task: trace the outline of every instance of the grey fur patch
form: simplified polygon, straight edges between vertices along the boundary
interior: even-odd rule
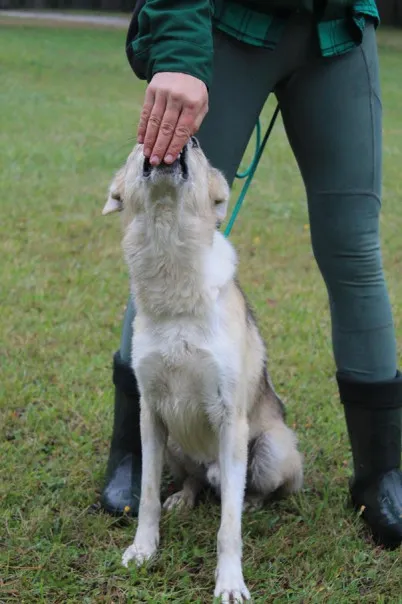
[[[270,378],[267,366],[266,354],[265,354],[264,365],[260,380],[259,388],[261,396],[268,396],[273,402],[275,404],[280,415],[285,421],[286,417],[286,408],[283,402],[277,394]],[[248,323],[255,326],[263,343],[265,353],[267,348],[266,343],[262,338],[254,311],[251,306],[244,291],[240,285],[239,281],[235,278],[235,284],[243,298],[246,309]]]
[[[278,411],[285,422],[286,418],[286,408],[283,402],[277,394],[274,388],[269,375],[267,368],[266,362],[265,360],[263,372],[261,378],[261,386],[260,386],[264,393],[269,395],[273,399],[277,406]]]

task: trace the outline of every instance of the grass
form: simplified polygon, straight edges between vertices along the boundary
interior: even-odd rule
[[[202,603],[211,601],[219,507],[208,501],[192,512],[162,519],[162,553],[151,570],[123,569],[119,555],[132,539],[135,521],[123,524],[94,510],[102,483],[112,422],[111,355],[118,346],[122,318],[128,291],[127,277],[121,255],[119,221],[100,217],[110,177],[126,156],[132,144],[144,89],[132,76],[123,53],[125,32],[23,26],[0,28],[1,91],[1,169],[2,215],[0,226],[1,272],[1,398],[0,441],[1,457],[0,602],[37,603]],[[311,254],[304,190],[280,121],[275,129],[232,237],[241,257],[240,277],[258,316],[271,355],[270,368],[277,387],[288,405],[290,422],[296,427],[306,459],[306,483],[302,494],[244,519],[244,564],[246,580],[257,603],[278,602],[318,603],[401,602],[401,551],[389,553],[374,547],[362,524],[346,506],[350,457],[341,408],[337,397],[325,290]],[[400,88],[402,33],[382,32],[381,56],[384,103],[384,200],[382,234],[385,266],[394,310],[399,344],[402,336],[402,219],[401,200],[402,122]],[[274,104],[268,103],[263,120],[266,125]]]

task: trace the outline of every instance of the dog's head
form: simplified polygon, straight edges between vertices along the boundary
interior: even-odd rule
[[[151,166],[149,160],[143,156],[143,145],[136,145],[130,154],[125,164],[117,173],[110,187],[108,199],[103,210],[103,215],[123,210],[124,223],[130,222],[138,214],[157,208],[176,208],[203,220],[213,228],[225,218],[229,196],[229,186],[222,173],[210,165],[196,138],[192,137],[184,147],[178,158],[173,164],[169,165],[163,163],[156,167]]]

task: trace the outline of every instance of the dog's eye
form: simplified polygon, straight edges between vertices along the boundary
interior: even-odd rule
[[[192,135],[191,140],[192,148],[199,148],[199,144],[197,138],[193,136]]]

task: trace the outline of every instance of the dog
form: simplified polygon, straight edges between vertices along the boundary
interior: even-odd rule
[[[143,466],[138,525],[133,544],[125,550],[122,561],[125,567],[131,559],[140,565],[153,557],[158,549],[161,508],[160,489],[163,466],[165,461],[181,488],[164,502],[164,509],[192,508],[200,491],[207,483],[215,488],[221,499],[221,521],[217,539],[217,559],[215,596],[223,602],[244,602],[251,598],[243,578],[241,521],[246,489],[251,498],[247,505],[257,508],[274,492],[295,493],[302,487],[303,465],[295,433],[286,425],[283,404],[274,389],[267,370],[265,346],[255,321],[236,279],[237,256],[233,247],[216,226],[225,219],[230,189],[222,173],[211,165],[193,136],[173,164],[153,167],[143,154],[143,145],[136,145],[124,165],[115,175],[103,213],[122,211],[124,257],[128,267],[136,314],[133,326],[132,365],[140,391],[140,422]]]

